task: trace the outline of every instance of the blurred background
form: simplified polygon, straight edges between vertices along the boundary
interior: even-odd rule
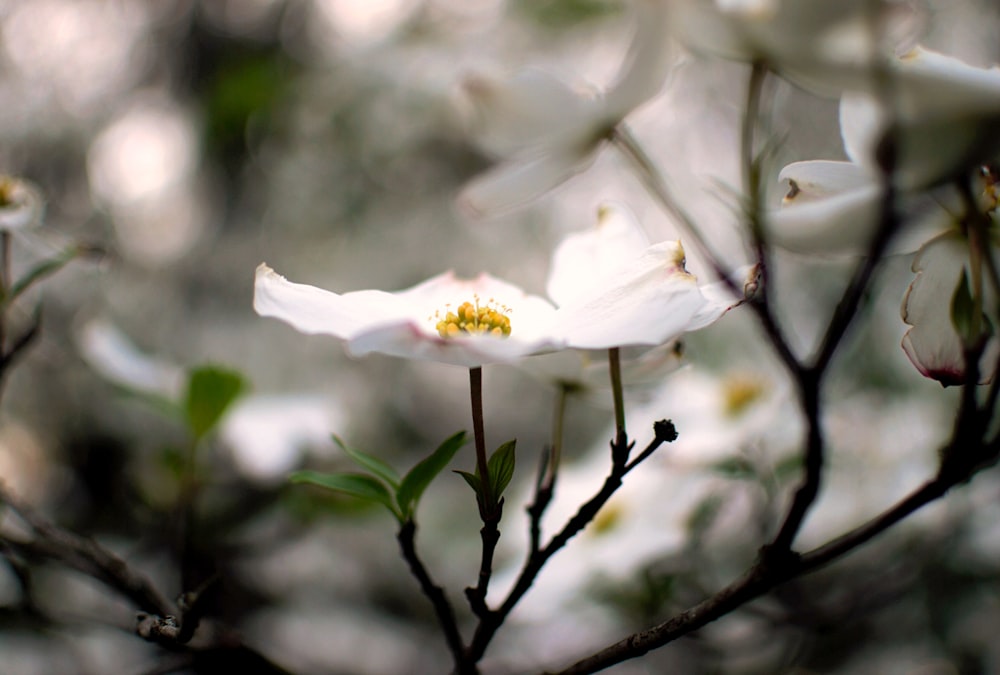
[[[292,469],[349,470],[331,435],[405,470],[455,431],[470,428],[466,373],[461,368],[375,356],[352,361],[334,339],[306,336],[252,311],[253,271],[264,260],[289,279],[337,291],[405,288],[450,268],[467,277],[485,270],[543,296],[551,252],[563,235],[593,226],[600,202],[627,203],[654,241],[682,236],[609,148],[586,173],[523,209],[477,221],[455,208],[457,190],[492,161],[466,131],[457,83],[467,72],[541,67],[571,82],[603,86],[613,77],[628,47],[632,26],[625,1],[599,0],[8,0],[0,3],[0,171],[34,181],[48,201],[44,225],[13,243],[14,276],[76,243],[105,252],[74,261],[15,305],[7,320],[15,334],[41,307],[41,336],[8,376],[0,413],[0,478],[10,491],[70,531],[93,537],[126,559],[171,597],[187,589],[182,579],[218,577],[205,623],[236,629],[248,646],[291,673],[446,673],[450,661],[430,607],[398,554],[393,519],[382,510],[285,481]],[[654,420],[673,418],[681,437],[630,478],[598,520],[553,561],[486,655],[484,673],[518,673],[558,667],[686,607],[727,583],[752,561],[796,481],[801,427],[791,388],[752,317],[736,309],[715,325],[683,340],[684,368],[628,391],[630,433],[644,446]],[[1000,673],[1000,530],[1000,483],[989,472],[861,551],[637,662],[612,669],[621,673]],[[885,508],[934,471],[937,447],[949,434],[956,394],[918,376],[900,349],[899,303],[910,279],[908,257],[889,259],[839,360],[827,395],[831,472],[801,545],[818,544]],[[0,674],[214,672],[133,635],[135,608],[88,576],[0,551]],[[661,95],[629,118],[631,126],[706,232],[733,265],[748,263],[737,221],[739,125],[747,72],[743,65],[696,58],[677,49],[676,66]],[[523,555],[533,470],[550,437],[556,388],[526,365],[485,369],[486,431],[492,445],[517,437],[519,463],[505,510],[495,590],[499,598]],[[211,363],[243,373],[250,386],[197,457],[202,482],[192,556],[182,563],[168,526],[180,500],[186,430],[175,411],[188,369]],[[447,471],[430,488],[419,513],[421,553],[457,606],[477,570],[479,541],[474,499],[462,480]],[[613,421],[608,393],[599,386],[569,398],[565,470],[546,527],[550,533],[601,485]],[[838,297],[851,263],[778,255],[773,275],[780,314],[802,352],[809,351]],[[836,105],[771,78],[766,86],[774,135],[783,139],[771,170],[799,159],[843,159]],[[992,1],[922,3],[922,42],[984,66],[1000,60],[999,11]],[[709,281],[708,269],[689,246],[689,270]],[[471,454],[460,452],[452,468],[472,469]]]

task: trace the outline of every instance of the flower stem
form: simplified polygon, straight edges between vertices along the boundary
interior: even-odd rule
[[[551,447],[544,485],[550,488],[554,485],[558,472],[561,459],[567,402],[572,385],[561,383],[557,394],[553,420]]]
[[[470,371],[470,390],[477,469],[480,479],[480,511],[484,520],[488,519],[491,514],[495,509],[494,498],[491,490],[484,431],[484,420],[482,396],[482,367],[472,367]]]
[[[615,444],[621,446],[626,445],[626,429],[620,361],[620,351],[618,347],[610,348],[608,353],[609,363],[609,370],[613,397],[616,433]]]

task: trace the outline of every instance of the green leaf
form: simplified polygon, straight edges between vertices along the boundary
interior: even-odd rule
[[[951,318],[953,326],[965,345],[973,344],[980,336],[972,335],[974,321],[975,305],[969,285],[968,277],[964,268],[952,296],[951,305]]]
[[[187,390],[184,401],[184,408],[187,424],[195,440],[200,440],[214,428],[231,405],[247,388],[247,382],[238,372],[214,366],[206,366],[190,371]]]
[[[448,465],[454,455],[465,442],[465,431],[455,434],[447,439],[429,456],[413,467],[403,478],[396,492],[397,502],[404,515],[408,517],[413,514],[422,494],[431,481]]]
[[[369,475],[345,473],[336,473],[328,474],[308,470],[295,472],[290,477],[290,481],[294,483],[302,483],[315,485],[364,500],[382,504],[387,508],[402,522],[402,515],[397,508],[387,487],[377,479]]]
[[[383,480],[392,487],[394,491],[398,489],[400,480],[397,472],[389,465],[380,459],[359,450],[351,449],[337,436],[333,435],[332,437],[334,441],[348,457],[361,467]]]
[[[488,460],[487,469],[489,473],[490,485],[494,500],[498,502],[504,491],[512,479],[515,467],[515,453],[516,439],[501,445]]]
[[[471,487],[478,498],[481,496],[480,493],[481,489],[480,480],[478,474],[456,469],[454,472],[460,475],[467,483]]]

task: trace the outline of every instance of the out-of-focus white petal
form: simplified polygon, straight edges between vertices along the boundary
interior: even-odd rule
[[[44,200],[40,190],[33,184],[23,179],[7,176],[0,176],[0,231],[11,231],[27,229],[40,223],[44,212]]]
[[[947,233],[929,241],[918,252],[913,262],[912,269],[916,276],[905,294],[902,306],[902,319],[911,327],[903,337],[902,347],[916,368],[926,377],[937,380],[944,386],[962,384],[965,370],[962,342],[954,327],[951,316],[952,298],[969,258],[969,251],[966,243],[958,233]],[[992,340],[992,345],[983,360],[991,365],[984,373],[982,382],[989,382],[996,356],[996,341]]]
[[[847,92],[841,98],[839,109],[839,116],[841,136],[845,151],[851,162],[860,167],[871,175],[877,175],[879,169],[875,162],[876,145],[884,130],[885,120],[877,102],[867,94]]]
[[[471,130],[478,143],[489,152],[502,157],[530,151],[544,145],[556,146],[575,141],[582,131],[596,116],[595,110],[601,104],[595,98],[573,90],[562,81],[548,73],[533,68],[518,73],[507,79],[484,73],[468,75],[462,82],[462,89],[469,104]]]
[[[607,203],[598,208],[597,226],[568,236],[558,245],[553,254],[546,290],[548,295],[559,307],[579,296],[590,293],[593,288],[604,282],[605,277],[639,257],[649,245],[648,239],[632,213],[622,205]]]
[[[880,208],[881,190],[873,184],[867,187],[828,196],[799,203],[795,201],[768,214],[767,223],[767,234],[769,242],[791,251],[808,254],[861,254],[868,249],[878,223]]]
[[[850,162],[822,160],[796,162],[785,166],[779,174],[779,180],[789,180],[790,191],[784,203],[801,203],[850,190],[869,187],[873,184],[872,174],[860,166]]]
[[[107,321],[96,319],[86,322],[77,335],[78,348],[85,361],[98,373],[111,382],[134,392],[164,397],[169,400],[178,400],[183,389],[185,377],[181,368],[174,364],[154,357],[141,351],[119,330]]]
[[[891,95],[891,113],[881,109],[878,96],[863,90],[845,95],[841,103],[841,126],[846,150],[853,161],[873,169],[877,166],[876,157],[890,119],[894,122],[895,160],[895,177],[897,184],[905,188],[920,188],[948,181],[1000,153],[1000,134],[995,133],[1000,121],[1000,68],[977,68],[958,59],[918,47],[890,62],[888,91]]]
[[[835,95],[845,87],[867,85],[871,80],[871,60],[877,52],[871,1],[867,0],[843,0],[835,3],[824,0],[669,0],[668,27],[682,43],[694,51],[729,59],[745,61],[765,60],[771,68],[808,89],[826,95]],[[893,27],[899,22],[895,15],[886,15]]]
[[[462,191],[458,198],[459,207],[475,217],[499,213],[536,198],[556,187],[572,176],[583,171],[590,166],[594,158],[591,146],[571,146],[526,159],[516,159],[502,163],[471,181]]]
[[[606,94],[604,116],[614,125],[634,109],[654,97],[662,88],[673,63],[673,54],[669,40],[664,39],[668,12],[668,2],[661,0],[637,0],[636,33],[628,53],[617,78]]]
[[[559,328],[569,347],[595,349],[635,345],[658,345],[683,333],[705,302],[699,290],[696,279],[683,268],[684,254],[679,241],[666,241],[651,247],[631,265],[625,267],[597,292],[559,308]]]

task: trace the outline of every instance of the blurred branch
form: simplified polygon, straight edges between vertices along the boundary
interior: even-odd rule
[[[56,526],[16,499],[6,490],[0,486],[0,500],[27,525],[34,537],[30,539],[21,539],[0,530],[0,541],[5,542],[12,550],[57,561],[101,581],[130,600],[139,608],[147,612],[162,616],[171,615],[172,607],[146,579],[132,570],[127,563],[91,539],[78,536]]]

